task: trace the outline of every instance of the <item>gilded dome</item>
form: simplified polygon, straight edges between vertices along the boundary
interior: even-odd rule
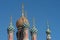
[[[23,16],[18,20],[17,20],[16,24],[17,28],[20,27],[22,27],[24,23],[29,24],[29,23],[26,17],[24,16]]]
[[[22,27],[24,23],[28,25],[29,23],[27,19],[24,14],[24,5],[22,3],[22,17],[18,20],[17,20],[16,24],[17,28]]]

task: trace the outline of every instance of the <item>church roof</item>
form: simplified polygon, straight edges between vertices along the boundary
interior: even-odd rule
[[[10,23],[8,29],[8,31],[14,31],[14,27],[12,23],[12,18],[11,16]]]
[[[37,33],[38,30],[37,30],[35,26],[33,26],[31,30],[32,33]]]
[[[25,16],[24,11],[24,5],[22,3],[22,14],[21,18],[17,20],[16,24],[17,28],[22,27],[24,23],[29,24],[28,20]]]

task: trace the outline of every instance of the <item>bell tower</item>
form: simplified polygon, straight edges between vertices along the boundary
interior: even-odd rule
[[[12,22],[12,17],[11,15],[10,22],[9,26],[7,30],[8,34],[8,40],[13,40],[14,38],[14,28]]]

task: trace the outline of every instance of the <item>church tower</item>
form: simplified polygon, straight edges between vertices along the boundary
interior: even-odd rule
[[[31,30],[30,29],[31,35],[31,40],[37,40],[37,30],[34,24],[35,24],[34,19],[33,20],[33,26]]]
[[[24,11],[24,4],[22,4],[22,14],[21,18],[18,19],[16,23],[17,29],[18,29],[16,34],[17,38],[17,40],[29,40],[28,35],[29,28],[29,24],[28,20],[25,16]]]
[[[7,28],[8,34],[8,40],[13,40],[14,39],[13,35],[14,37],[14,28],[12,22],[12,17],[11,15],[10,22],[8,29]]]
[[[48,27],[46,31],[47,39],[47,40],[51,40],[51,34],[50,36],[51,33],[48,22],[47,23],[47,27]]]

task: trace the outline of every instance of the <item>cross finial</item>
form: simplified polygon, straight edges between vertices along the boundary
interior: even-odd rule
[[[33,26],[35,26],[35,19],[33,17]]]
[[[24,16],[24,4],[22,2],[22,16]]]
[[[47,26],[49,29],[49,25],[47,20]]]
[[[27,12],[25,10],[25,16],[27,19]]]
[[[10,24],[12,24],[12,15],[10,18]]]

